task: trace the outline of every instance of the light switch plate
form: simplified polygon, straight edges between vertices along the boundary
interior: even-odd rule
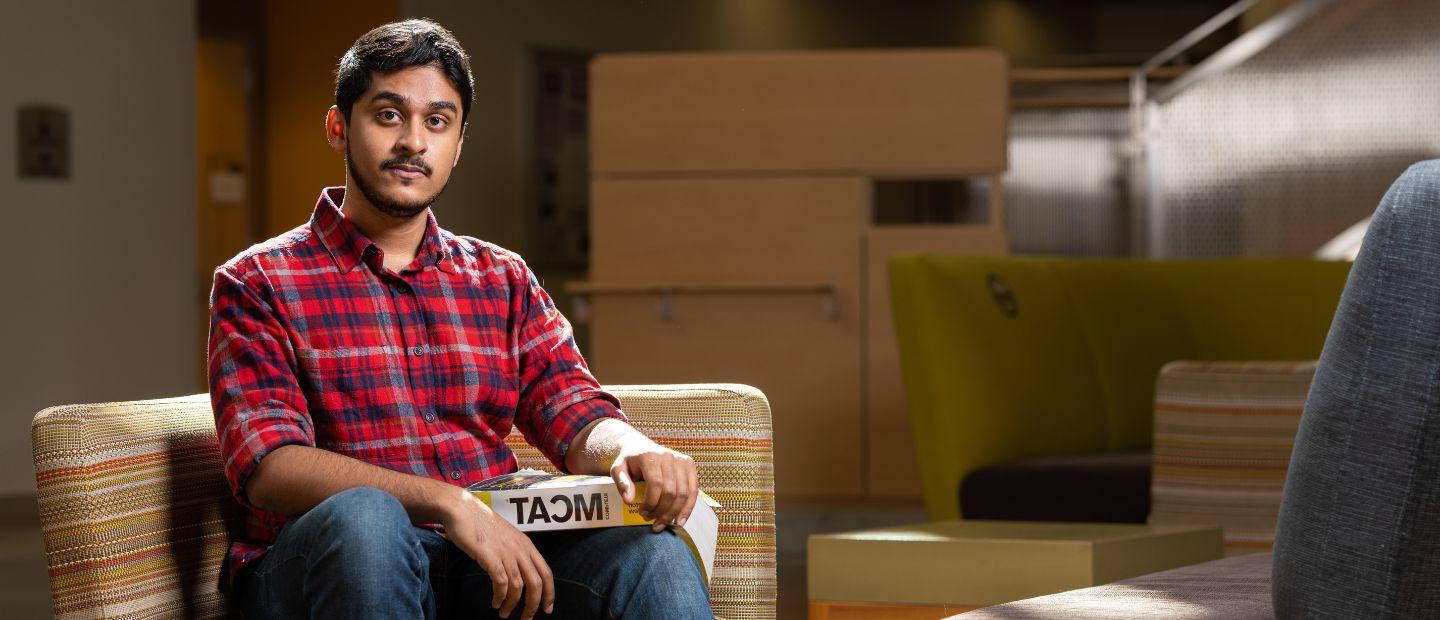
[[[17,116],[18,130],[18,153],[19,173],[22,178],[68,178],[70,165],[69,132],[69,112],[57,106],[41,105],[29,105],[19,108]]]

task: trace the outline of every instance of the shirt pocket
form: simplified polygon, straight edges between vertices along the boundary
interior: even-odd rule
[[[398,347],[375,346],[365,347],[297,348],[302,386],[312,415],[318,447],[391,469],[408,470],[410,447],[416,415],[403,358]]]
[[[361,424],[378,422],[399,415],[414,414],[406,370],[399,347],[375,346],[371,347],[343,347],[308,349],[300,348],[296,351],[301,373],[300,381],[318,431],[321,424]]]

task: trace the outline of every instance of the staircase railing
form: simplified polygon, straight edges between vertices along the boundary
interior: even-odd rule
[[[1159,70],[1254,7],[1261,0],[1239,0],[1211,18],[1139,66],[1130,76],[1129,137],[1125,149],[1130,158],[1129,247],[1131,256],[1159,256],[1164,254],[1160,235],[1164,222],[1162,198],[1156,187],[1157,171],[1152,156],[1152,120],[1157,106],[1167,102],[1189,88],[1232,70],[1285,36],[1321,10],[1340,0],[1300,0],[1240,36],[1187,71],[1157,89],[1150,89],[1150,78]]]

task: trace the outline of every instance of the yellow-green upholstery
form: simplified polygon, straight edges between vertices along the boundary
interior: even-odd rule
[[[1155,378],[1160,367],[1173,360],[1301,360],[1318,358],[1350,264],[1295,260],[1207,260],[1161,261],[905,254],[890,260],[891,292],[906,392],[927,509],[932,519],[956,518],[959,511],[956,495],[962,477],[977,468],[1033,457],[1146,450],[1151,444]],[[1013,296],[1013,313],[1007,313],[993,291],[999,289]]]

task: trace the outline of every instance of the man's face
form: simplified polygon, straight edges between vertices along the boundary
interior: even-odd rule
[[[422,212],[436,200],[446,185],[451,171],[458,162],[462,139],[460,94],[436,65],[405,68],[388,74],[374,73],[369,89],[354,102],[348,124],[334,107],[327,121],[332,147],[345,150],[349,179],[379,212],[398,218],[410,218]]]

